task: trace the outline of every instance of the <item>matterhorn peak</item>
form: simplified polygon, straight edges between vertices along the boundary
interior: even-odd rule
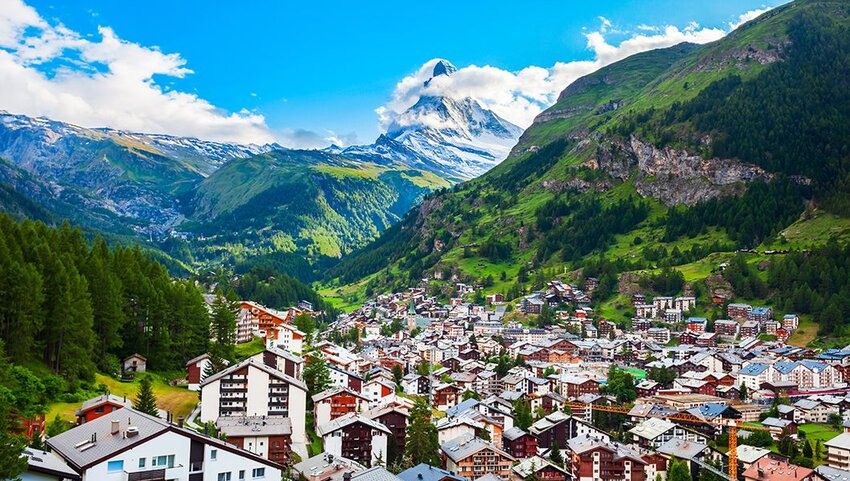
[[[432,70],[432,77],[424,82],[424,86],[428,87],[431,81],[435,78],[442,75],[449,76],[457,71],[456,67],[448,61],[443,59],[439,59]]]
[[[450,75],[457,71],[456,67],[448,61],[441,58],[435,65],[433,70],[432,77],[436,77],[440,75]]]

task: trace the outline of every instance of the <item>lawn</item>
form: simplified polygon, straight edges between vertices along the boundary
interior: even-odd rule
[[[261,338],[255,338],[251,341],[243,344],[237,344],[235,347],[235,354],[237,359],[240,360],[246,359],[265,350],[265,341]]]
[[[806,423],[798,425],[798,431],[805,433],[806,439],[814,443],[819,440],[825,442],[830,440],[840,434],[841,432],[832,426],[831,425],[823,424]]]
[[[818,331],[818,325],[810,317],[800,317],[800,322],[798,328],[788,340],[788,343],[799,346],[806,346],[816,339]]]
[[[186,387],[171,386],[157,374],[149,373],[153,383],[153,390],[156,397],[158,407],[167,411],[178,417],[186,417],[198,403],[198,392],[189,391]],[[105,384],[112,395],[125,396],[129,399],[134,399],[137,393],[139,381],[143,375],[138,376],[133,382],[122,382],[110,377],[100,374],[96,374],[95,384]],[[80,407],[81,403],[54,403],[48,408],[47,419],[51,420],[58,415],[62,419],[70,421],[75,420],[74,411]]]

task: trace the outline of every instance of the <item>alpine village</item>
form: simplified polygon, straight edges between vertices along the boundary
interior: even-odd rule
[[[560,94],[524,129],[509,122],[472,97],[421,95],[373,144],[309,149],[207,141],[194,138],[79,126],[61,120],[2,111],[0,121],[0,479],[87,481],[850,481],[850,3],[842,0],[796,0],[766,10],[710,42],[687,42],[641,51],[594,69],[559,88]],[[424,89],[464,74],[445,59],[427,63]],[[427,113],[442,123],[413,123]]]

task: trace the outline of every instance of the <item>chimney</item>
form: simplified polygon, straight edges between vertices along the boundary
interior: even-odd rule
[[[185,418],[183,417],[178,417],[177,419],[177,423],[179,427],[183,427],[184,425]]]
[[[120,430],[120,421],[118,420],[112,420],[111,423],[111,434],[113,435],[117,434]]]
[[[352,473],[350,472],[345,472],[343,475],[343,481],[351,481],[352,475]]]

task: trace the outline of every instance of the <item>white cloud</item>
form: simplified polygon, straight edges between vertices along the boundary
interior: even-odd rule
[[[763,7],[765,8],[751,10],[740,15],[736,21],[729,23],[729,29],[733,31],[745,23],[754,19],[765,13],[774,7]]]
[[[251,111],[226,112],[193,93],[178,91],[158,83],[154,76],[181,78],[192,73],[181,56],[123,40],[110,27],[100,26],[96,36],[85,37],[61,25],[48,22],[31,7],[18,0],[0,0],[0,108],[16,113],[48,117],[85,126],[104,126],[135,131],[181,135],[215,140],[258,143],[275,141],[276,135],[268,127],[263,116]]]
[[[584,33],[588,49],[594,54],[591,60],[559,62],[550,67],[529,66],[514,72],[487,65],[483,66],[471,65],[460,69],[449,77],[441,76],[436,78],[426,87],[423,83],[429,79],[434,66],[440,59],[433,59],[427,62],[415,72],[398,82],[389,101],[377,109],[380,130],[385,131],[400,119],[400,114],[412,105],[423,95],[442,95],[454,98],[473,97],[500,116],[523,128],[529,126],[535,116],[555,102],[559,93],[568,85],[580,77],[634,54],[653,49],[668,47],[684,42],[703,44],[720,39],[736,26],[763,13],[768,9],[748,12],[740,16],[737,22],[730,23],[730,29],[703,27],[693,21],[682,28],[670,25],[659,26],[639,25],[629,37],[616,43],[609,40],[612,35],[624,33],[615,29],[610,19],[599,17],[600,25],[597,30]]]

